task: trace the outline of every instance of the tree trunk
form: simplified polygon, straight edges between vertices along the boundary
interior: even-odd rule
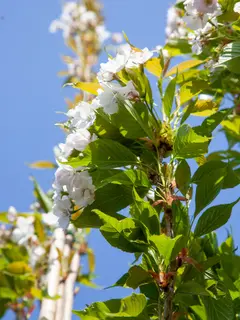
[[[78,252],[76,251],[73,256],[71,261],[69,273],[65,283],[64,300],[64,311],[63,320],[71,320],[72,318],[72,311],[74,295],[74,288],[78,273],[80,261],[80,256]]]
[[[47,287],[48,295],[52,297],[56,296],[58,293],[61,265],[60,265],[58,249],[61,253],[63,250],[65,237],[63,229],[55,229],[53,236],[53,242],[50,249],[49,260],[49,269],[47,275]],[[57,300],[53,300],[45,298],[42,301],[40,313],[39,320],[55,320],[55,314],[56,310]]]

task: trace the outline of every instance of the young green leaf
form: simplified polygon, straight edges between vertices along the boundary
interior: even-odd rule
[[[150,234],[156,234],[156,235],[160,234],[160,223],[157,212],[151,205],[148,201],[144,201],[138,194],[136,190],[136,189],[133,190],[134,198],[134,202],[131,206],[130,208],[130,212],[132,217],[141,221],[149,230]]]
[[[157,249],[160,257],[164,258],[164,263],[167,268],[168,266],[171,261],[171,260],[175,258],[174,255],[179,253],[178,252],[184,247],[182,244],[183,236],[179,235],[172,239],[164,234],[160,235],[154,235],[150,237],[150,240]]]
[[[196,206],[194,216],[196,217],[201,211],[203,209],[213,201],[219,193],[223,186],[224,180],[226,173],[226,169],[219,169],[214,171],[211,175],[205,176],[200,182],[197,187],[196,191],[195,202]]]
[[[117,319],[121,319],[125,318],[143,320],[149,320],[149,318],[144,311],[147,304],[147,300],[143,294],[136,294],[134,293],[130,296],[126,297],[122,299],[114,299],[103,302],[98,302],[94,303],[82,311],[73,311],[74,314],[80,317],[81,320],[100,320]]]
[[[183,159],[179,164],[176,170],[175,177],[176,183],[178,188],[184,196],[187,192],[188,191],[191,178],[191,170],[186,160]]]
[[[100,228],[101,233],[110,244],[114,247],[116,247],[126,252],[142,252],[146,251],[149,244],[149,240],[148,231],[146,227],[139,221],[134,219],[128,218],[118,221],[116,218],[112,218]]]
[[[114,168],[128,165],[137,163],[137,157],[133,154],[131,150],[119,143],[119,142],[108,139],[97,139],[89,144],[85,150],[84,149],[83,155],[79,155],[79,157],[75,158],[70,158],[68,162],[64,163],[76,168],[80,166],[95,166],[105,168]]]
[[[209,138],[196,134],[194,130],[188,125],[184,124],[178,129],[176,137],[174,141],[174,154],[175,158],[192,158],[197,157],[208,152],[208,146]]]
[[[177,77],[175,77],[169,82],[164,95],[163,100],[163,110],[168,119],[169,118],[171,114],[172,108],[174,101],[176,85],[176,81]]]
[[[228,204],[217,205],[207,209],[201,216],[198,221],[198,222],[194,231],[195,236],[198,237],[211,232],[219,228],[225,224],[229,219],[230,218],[233,207],[238,203],[240,198],[235,201],[235,202]]]
[[[202,80],[192,80],[194,81],[189,81],[183,84],[180,89],[180,104],[182,105],[197,95],[203,90],[208,88],[208,83]]]
[[[34,177],[31,177],[32,182],[33,180],[34,188],[34,194],[39,202],[41,206],[46,213],[51,211],[52,209],[52,205],[53,205],[52,201],[44,192]]]

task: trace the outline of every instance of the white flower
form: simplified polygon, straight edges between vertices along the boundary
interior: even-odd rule
[[[29,257],[30,255],[30,265],[33,267],[35,267],[36,264],[45,253],[46,251],[42,246],[38,245],[33,247],[29,250],[30,252]]]
[[[15,207],[11,206],[10,206],[8,210],[7,219],[8,217],[9,222],[14,222],[17,218],[17,211]]]
[[[56,227],[57,225],[57,220],[58,220],[56,216],[57,215],[55,215],[51,212],[47,213],[43,213],[41,216],[42,218],[42,222],[46,225],[52,227]]]
[[[123,40],[123,35],[120,33],[113,33],[112,36],[112,40],[116,43],[121,43]]]
[[[67,116],[70,118],[71,124],[71,128],[82,129],[86,129],[90,127],[94,122],[96,118],[96,116],[94,110],[94,105],[92,105],[86,102],[80,102],[75,108],[71,109],[67,112]]]
[[[66,145],[67,145],[72,148],[72,150],[84,151],[84,150],[88,145],[90,143],[93,141],[95,141],[97,137],[93,133],[93,136],[88,130],[84,129],[80,129],[68,135],[66,141]]]
[[[17,218],[16,227],[13,231],[12,234],[11,239],[12,237],[12,241],[17,243],[20,245],[26,245],[28,241],[34,234],[34,225],[33,227],[34,218],[31,216],[26,218],[21,216]]]
[[[60,167],[56,170],[55,174],[55,178],[53,186],[55,189],[60,190],[67,192],[68,192],[69,186],[73,177],[75,173],[74,169],[70,166],[66,165],[60,165]]]
[[[95,30],[99,41],[101,43],[105,42],[106,40],[110,38],[111,34],[106,28],[105,25],[98,25]]]
[[[148,49],[149,48],[144,48],[143,50],[131,48],[129,44],[126,44],[119,47],[118,50],[116,57],[112,59],[108,59],[108,63],[101,63],[100,66],[100,70],[97,76],[99,82],[108,82],[114,79],[114,75],[120,71],[124,68],[133,68],[137,67],[142,64],[143,64],[147,61],[153,56],[153,52]]]
[[[78,151],[83,151],[88,145],[88,144],[97,139],[97,137],[95,134],[91,134],[87,129],[79,129],[74,132],[69,134],[66,139],[66,143],[64,144],[60,144],[59,147],[61,151],[63,159],[66,159],[70,156],[74,149]]]
[[[181,16],[179,9],[173,6],[168,9],[167,16],[167,24],[165,32],[168,39],[181,38],[185,37],[187,32],[185,27],[184,26],[184,22]]]
[[[67,196],[65,195],[61,197],[59,194],[54,200],[53,211],[52,209],[53,214],[57,217],[57,221],[56,223],[57,227],[64,229],[65,229],[68,227],[72,210],[72,206],[71,202]]]
[[[186,10],[188,14],[193,15],[191,14],[195,15],[196,13],[201,14],[206,14],[208,13],[216,15],[214,16],[222,14],[221,13],[221,8],[217,0],[187,0],[184,2],[185,10]]]
[[[69,166],[62,166],[57,169],[55,176],[55,180],[53,186],[56,190],[53,198],[55,202],[61,201],[60,195],[62,191],[69,193],[70,198],[74,200],[76,204],[80,207],[84,207],[90,204],[94,201],[94,196],[95,188],[92,181],[92,177],[89,175],[88,171],[81,171],[83,172],[76,171],[82,168],[75,169]],[[50,214],[50,222],[55,223],[54,218],[53,220]]]
[[[99,105],[97,106],[103,107],[105,113],[110,114],[110,115],[116,113],[118,110],[118,99],[135,99],[133,98],[139,97],[139,93],[136,90],[134,86],[132,81],[129,81],[126,86],[123,87],[118,84],[102,84],[103,89],[99,89],[98,92],[98,96],[93,102],[93,103]]]
[[[124,68],[128,58],[127,56],[123,54],[117,53],[116,57],[112,59],[108,59],[108,62],[106,63],[101,63],[100,66],[100,70],[97,76],[100,83],[101,82],[108,82],[112,80],[113,80],[115,74],[122,70]]]
[[[197,55],[201,54],[202,53],[202,49],[203,49],[200,35],[196,33],[189,33],[188,38],[189,45],[190,43],[192,47],[192,52],[196,54]]]
[[[240,2],[237,2],[234,6],[234,12],[236,12],[240,14]]]
[[[70,196],[80,208],[85,207],[93,203],[94,200],[95,186],[93,185],[92,178],[89,174],[88,171],[81,171],[83,172],[78,172],[74,175],[72,181],[71,179],[69,194]]]
[[[83,28],[85,29],[89,26],[87,25],[96,26],[98,21],[97,20],[97,16],[95,12],[91,11],[87,11],[83,13],[80,16],[80,21],[79,21],[82,26],[83,24]]]
[[[143,64],[147,61],[153,56],[153,52],[148,49],[149,48],[145,48],[141,50],[140,51],[132,49],[131,52],[130,56],[126,64],[126,68],[132,68],[137,67],[142,64]]]

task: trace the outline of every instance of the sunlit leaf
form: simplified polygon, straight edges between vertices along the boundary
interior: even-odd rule
[[[177,73],[179,73],[179,74],[186,70],[200,65],[204,63],[204,61],[195,59],[194,60],[190,60],[184,61],[175,66],[171,69],[169,70],[165,76],[166,77],[168,77],[173,75]]]

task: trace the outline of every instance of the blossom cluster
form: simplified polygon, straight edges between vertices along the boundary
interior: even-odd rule
[[[36,264],[44,255],[46,251],[44,247],[40,243],[39,239],[35,233],[34,224],[34,220],[35,220],[33,216],[29,216],[25,217],[23,216],[19,216],[16,209],[12,205],[8,210],[8,222],[15,223],[15,227],[13,229],[11,233],[11,240],[21,246],[23,246],[27,249],[30,259],[30,265],[34,268]]]
[[[171,7],[168,11],[166,34],[168,39],[187,38],[190,45],[191,44],[193,53],[197,54],[197,55],[201,53],[209,35],[218,27],[217,17],[222,14],[221,7],[217,0],[185,0],[183,2],[184,10],[182,10],[177,7]]]
[[[98,95],[90,102],[82,101],[67,112],[68,120],[65,125],[68,129],[68,133],[65,143],[59,145],[61,153],[59,159],[61,163],[66,162],[69,157],[74,153],[82,154],[89,144],[99,138],[89,130],[96,118],[97,109],[101,108],[107,115],[111,115],[117,112],[119,107],[119,101],[131,100],[135,101],[141,98],[135,86],[134,82],[130,80],[125,85],[119,80],[118,73],[123,70],[135,69],[142,65],[153,56],[153,52],[145,48],[142,50],[134,48],[127,44],[120,47],[119,48],[115,57],[100,65],[100,70],[97,75],[97,79],[99,83]],[[95,190],[92,179],[86,167],[72,168],[70,165],[60,164],[55,174],[55,180],[53,185],[54,191],[54,197],[53,214],[57,219],[57,226],[64,228],[68,226],[72,213],[93,203]]]
[[[110,33],[106,28],[101,15],[100,7],[98,3],[91,5],[91,11],[88,7],[87,4],[71,1],[64,4],[62,13],[60,17],[52,22],[49,28],[50,32],[53,33],[61,29],[62,31],[65,42],[75,51],[76,57],[72,58],[68,56],[65,60],[68,68],[67,75],[70,77],[75,77],[81,80],[89,81],[91,77],[91,67],[97,63],[97,57],[100,49],[103,43],[110,38],[111,38],[114,43],[122,43],[122,35],[119,33]]]

